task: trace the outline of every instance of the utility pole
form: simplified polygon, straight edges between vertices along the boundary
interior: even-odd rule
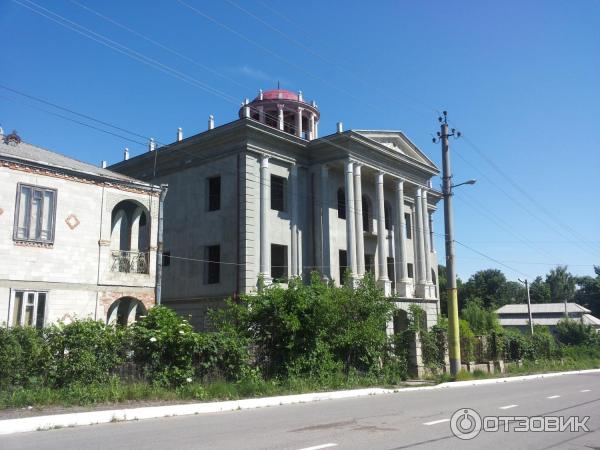
[[[519,281],[525,285],[526,289],[527,296],[528,312],[530,327],[530,332],[532,336],[534,332],[531,308],[530,292],[529,287],[528,281],[526,278],[524,281],[519,279]]]
[[[457,289],[455,263],[452,198],[453,194],[452,189],[452,174],[450,160],[450,152],[448,138],[452,136],[460,137],[461,133],[453,129],[448,133],[447,112],[443,110],[443,117],[439,117],[440,127],[440,132],[437,133],[438,139],[433,139],[434,143],[441,142],[442,148],[443,170],[443,190],[444,206],[445,242],[447,285],[448,319],[449,326],[448,335],[449,347],[450,367],[451,375],[457,375],[461,368],[461,360],[459,326]]]

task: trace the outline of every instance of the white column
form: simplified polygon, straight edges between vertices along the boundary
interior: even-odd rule
[[[296,133],[298,137],[302,137],[303,132],[302,127],[302,115],[304,108],[300,107],[298,107],[298,109],[296,119]]]
[[[129,246],[130,251],[139,251],[139,240],[140,224],[141,214],[143,213],[143,209],[141,207],[137,207],[134,211],[132,215],[132,219],[129,236],[130,241]]]
[[[427,191],[423,188],[422,195],[423,235],[425,260],[426,280],[430,285],[432,283],[431,268],[431,263],[430,254],[431,250],[430,241],[429,214],[428,208]]]
[[[395,210],[396,214],[395,227],[395,257],[396,293],[399,297],[409,297],[409,280],[407,276],[406,243],[406,226],[404,212],[404,181],[400,179],[396,181],[396,206]]]
[[[257,106],[257,108],[259,116],[259,122],[261,123],[265,123],[265,118],[264,107],[262,106]]]
[[[314,128],[314,134],[313,139],[317,139],[318,137],[318,121],[315,121]]]
[[[423,231],[422,198],[422,191],[420,187],[417,187],[415,199],[415,231],[414,235],[416,248],[415,263],[415,270],[417,289],[417,297],[424,297],[424,286],[426,282],[426,278],[424,258],[424,236]]]
[[[435,287],[432,281],[432,264],[431,255],[432,247],[430,231],[430,217],[427,196],[428,198],[427,190],[423,188],[422,199],[423,228],[424,250],[425,259],[424,257],[426,276],[425,298],[430,299],[435,299],[436,297]]]
[[[320,184],[321,202],[321,235],[322,249],[321,268],[324,279],[331,280],[331,264],[330,241],[330,221],[329,194],[328,171],[328,167],[325,165],[321,165],[321,180]]]
[[[297,169],[297,165],[292,165],[290,172],[291,198],[291,209],[290,207],[291,215],[290,219],[291,229],[291,276],[294,277],[299,275],[298,260],[298,200],[298,188]]]
[[[356,237],[356,248],[357,270],[357,277],[363,277],[365,271],[364,250],[364,241],[362,215],[362,197],[361,174],[361,165],[354,163],[354,193],[355,201],[353,207],[355,212],[352,212],[350,208],[347,208],[347,216],[350,214],[354,214],[355,219]]]
[[[384,289],[384,293],[387,297],[391,295],[391,283],[388,276],[387,263],[387,230],[385,229],[384,186],[384,172],[379,172],[376,177],[377,218],[377,235],[378,273],[378,284]]]
[[[270,271],[271,267],[270,254],[269,218],[270,208],[270,174],[268,162],[269,157],[265,155],[261,155],[260,166],[260,273],[267,284],[271,282],[271,276]]]
[[[315,138],[315,115],[314,113],[310,113],[309,122],[309,140],[311,140]]]
[[[349,159],[345,163],[345,182],[346,218],[346,231],[347,253],[348,267],[351,273],[350,276],[352,280],[354,280],[357,272],[355,235],[355,217],[351,210],[354,204],[353,172],[353,164]],[[341,283],[344,280],[340,280]]]
[[[284,129],[284,106],[283,104],[279,104],[277,105],[278,111],[278,129],[283,131]]]

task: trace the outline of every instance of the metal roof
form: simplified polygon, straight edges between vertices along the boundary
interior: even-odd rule
[[[565,303],[542,303],[540,304],[531,304],[531,310],[532,314],[539,313],[565,313]],[[511,314],[528,314],[528,309],[527,304],[507,304],[496,310],[497,313],[502,315]],[[591,311],[580,305],[575,303],[567,303],[567,313],[580,313],[589,314]]]

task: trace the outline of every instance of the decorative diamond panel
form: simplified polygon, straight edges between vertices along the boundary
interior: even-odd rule
[[[70,214],[65,220],[66,224],[68,225],[71,230],[75,229],[80,223],[79,219],[73,214]]]

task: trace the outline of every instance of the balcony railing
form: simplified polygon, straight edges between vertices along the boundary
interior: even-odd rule
[[[149,274],[148,253],[144,252],[115,250],[117,251],[112,251],[111,271],[116,272],[126,273]]]

